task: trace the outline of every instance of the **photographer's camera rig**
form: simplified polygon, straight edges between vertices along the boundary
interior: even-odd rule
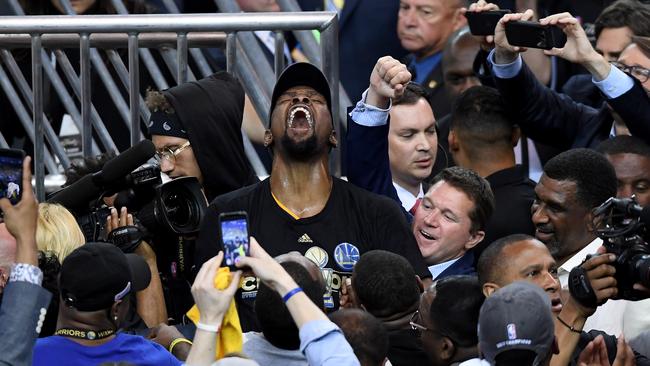
[[[633,284],[639,283],[650,289],[650,250],[649,241],[650,207],[643,208],[637,204],[633,198],[611,198],[593,210],[593,224],[597,234],[602,240],[607,252],[615,254],[617,259],[614,265],[616,269],[615,277],[617,281],[618,292],[617,299],[638,300],[648,298],[648,294],[634,289]]]

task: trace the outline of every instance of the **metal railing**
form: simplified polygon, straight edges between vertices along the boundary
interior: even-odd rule
[[[97,135],[104,150],[117,150],[101,118],[91,103],[90,71],[93,66],[106,86],[129,130],[131,145],[143,138],[139,123],[148,119],[148,111],[139,92],[139,62],[142,51],[140,47],[176,47],[176,58],[168,57],[165,61],[176,68],[176,80],[181,82],[194,78],[188,67],[188,53],[190,49],[207,45],[214,47],[214,41],[222,42],[226,39],[227,66],[240,78],[262,121],[267,121],[272,84],[261,77],[255,66],[261,65],[257,57],[253,58],[237,39],[239,31],[270,30],[276,32],[276,47],[284,47],[281,31],[298,30],[317,30],[321,32],[321,51],[320,66],[331,84],[332,111],[339,111],[338,32],[338,20],[335,12],[303,12],[293,13],[188,14],[49,16],[0,16],[0,55],[32,112],[31,118],[18,98],[18,94],[0,65],[0,80],[5,93],[15,99],[12,103],[26,131],[34,143],[36,190],[39,201],[44,199],[44,185],[45,167],[51,172],[56,170],[55,157],[65,167],[70,163],[43,111],[43,70],[74,121],[78,122],[84,155],[89,156],[101,149],[93,139],[93,130]],[[124,85],[128,86],[129,102],[127,107],[114,80],[110,76],[103,61],[98,57],[96,48],[108,48],[123,47],[125,43],[128,48],[128,71],[119,56],[108,51],[109,58]],[[32,65],[32,87],[27,84],[8,49],[27,46],[31,47]],[[81,101],[81,112],[77,107],[72,97],[68,95],[44,48],[57,48],[54,54],[77,99]],[[78,76],[60,48],[78,45],[80,54],[80,75]],[[334,174],[340,175],[340,152],[333,156]],[[284,65],[277,60],[274,65],[276,73]],[[252,145],[245,139],[249,159]],[[49,144],[53,152],[45,150],[44,138]],[[0,147],[7,144],[0,134]],[[276,53],[276,59],[284,56]]]

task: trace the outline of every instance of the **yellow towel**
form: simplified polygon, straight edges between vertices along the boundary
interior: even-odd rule
[[[224,355],[235,352],[242,352],[243,339],[242,335],[242,331],[234,299],[231,302],[222,322],[220,331],[217,335],[216,356],[217,360],[223,358]],[[229,286],[232,276],[228,267],[220,267],[214,281],[215,288],[222,290]],[[200,318],[199,308],[195,305],[187,312],[187,316],[196,324]]]

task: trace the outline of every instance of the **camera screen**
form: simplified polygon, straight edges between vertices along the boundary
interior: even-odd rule
[[[247,224],[247,221],[244,217],[231,220],[225,220],[221,222],[221,229],[224,248],[224,253],[226,265],[231,266],[235,264],[235,260],[240,256],[246,256],[249,252],[249,248]]]
[[[22,171],[22,160],[20,157],[0,156],[0,197],[7,198],[14,204],[18,203],[21,197]]]

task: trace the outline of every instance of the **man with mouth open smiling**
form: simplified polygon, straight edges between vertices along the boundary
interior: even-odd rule
[[[609,362],[613,362],[616,355],[617,341],[615,337],[607,334],[601,330],[593,330],[589,332],[583,332],[587,320],[594,312],[596,308],[587,308],[581,305],[569,295],[562,302],[560,281],[558,277],[558,264],[545,245],[533,237],[522,234],[515,234],[500,239],[491,244],[482,254],[478,263],[478,276],[484,294],[487,298],[500,288],[516,281],[528,281],[538,286],[545,291],[551,301],[551,309],[555,320],[555,333],[560,351],[553,359],[552,365],[562,365],[573,364],[582,350],[587,346],[588,342],[601,335],[607,345]],[[598,304],[602,304],[617,293],[616,282],[613,276],[614,268],[611,264],[615,260],[612,254],[592,257],[580,265],[585,269],[596,296]],[[638,364],[646,364],[647,360],[643,357],[636,361],[644,360]],[[603,254],[603,248],[598,252]]]
[[[273,163],[270,177],[261,182],[218,197],[212,202],[204,218],[196,249],[196,263],[200,264],[217,254],[220,247],[218,213],[243,210],[248,213],[250,235],[255,237],[268,253],[273,256],[297,250],[313,261],[320,267],[327,282],[328,292],[324,297],[324,306],[332,310],[339,307],[339,291],[344,291],[355,264],[363,253],[375,249],[391,251],[407,258],[421,278],[430,277],[412,234],[398,204],[391,199],[370,193],[330,175],[328,154],[337,144],[332,115],[330,87],[320,70],[311,64],[299,63],[290,66],[282,73],[275,86],[271,100],[270,126],[265,135],[265,144],[273,153]],[[242,284],[242,291],[236,298],[244,331],[257,329],[252,306],[257,288],[257,278],[245,277]]]
[[[470,250],[484,239],[486,224],[494,209],[494,196],[487,181],[473,171],[457,167],[445,169],[433,179],[433,186],[423,193],[421,181],[431,173],[437,142],[433,114],[426,101],[411,90],[411,75],[404,65],[387,55],[379,59],[371,75],[369,88],[350,114],[348,137],[349,181],[373,192],[380,193],[402,203],[404,209],[413,215],[413,232],[422,255],[434,278],[441,278],[449,275],[474,273],[474,255]],[[406,97],[416,102],[393,105],[392,100]]]
[[[587,255],[594,254],[602,244],[602,240],[596,236],[594,228],[592,210],[610,197],[617,196],[617,179],[615,169],[604,156],[592,150],[584,149],[573,149],[560,154],[548,161],[544,168],[544,172],[535,189],[536,199],[531,208],[533,214],[532,219],[536,228],[535,237],[548,247],[550,252],[559,264],[558,275],[563,290],[568,288],[568,279],[571,269],[579,265]],[[647,315],[650,308],[650,300],[635,302],[617,300],[607,302],[586,322],[584,330],[595,329],[603,330],[611,334],[619,334],[624,330],[628,336],[636,335],[631,329],[643,329],[650,321]],[[632,311],[641,315],[634,317],[625,316]]]

